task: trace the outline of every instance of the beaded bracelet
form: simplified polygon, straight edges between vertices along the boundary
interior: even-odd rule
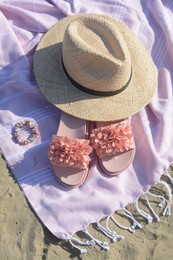
[[[21,121],[15,125],[14,130],[14,137],[18,144],[22,145],[26,145],[33,142],[39,135],[39,133],[37,129],[32,122],[25,120],[27,121],[22,120],[24,121]],[[22,139],[19,134],[19,130],[23,128],[25,126],[32,130],[31,133],[31,135],[26,139]]]

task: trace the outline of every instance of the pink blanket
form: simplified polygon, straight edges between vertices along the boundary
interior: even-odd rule
[[[161,176],[173,160],[173,64],[173,35],[172,31],[173,19],[173,0],[146,0],[142,1],[136,0],[99,0],[80,1],[76,0],[39,0],[35,1],[27,0],[1,0],[0,5],[0,125],[0,147],[11,170],[33,209],[41,220],[54,235],[62,239],[70,239],[75,232],[86,228],[89,224],[111,215],[118,209],[124,209],[128,203],[134,202],[152,186],[158,182]],[[35,48],[43,35],[49,28],[62,18],[77,13],[102,13],[113,17],[127,24],[137,35],[151,54],[158,71],[158,87],[154,97],[148,106],[132,117],[132,124],[137,150],[133,164],[124,172],[116,177],[110,178],[106,177],[97,166],[97,161],[93,162],[87,181],[81,187],[71,190],[60,185],[54,176],[47,154],[48,145],[52,136],[57,130],[59,122],[60,111],[48,102],[41,93],[36,83],[33,72],[33,56]],[[23,119],[31,120],[37,125],[40,132],[40,138],[28,145],[20,146],[14,142],[13,133],[14,124]]]

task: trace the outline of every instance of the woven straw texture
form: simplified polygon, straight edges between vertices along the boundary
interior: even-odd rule
[[[47,98],[52,103],[60,109],[65,112],[79,118],[92,121],[112,121],[128,117],[136,113],[142,108],[148,104],[154,94],[157,83],[157,77],[155,67],[150,56],[145,48],[134,33],[125,25],[109,17],[102,15],[88,14],[80,15],[82,14],[68,17],[61,20],[56,24],[46,33],[37,47],[34,57],[34,71],[37,82],[42,92]],[[62,67],[62,57],[69,75],[77,82],[83,86],[93,90],[106,91],[114,91],[119,89],[127,83],[132,69],[132,76],[129,84],[127,88],[118,94],[110,96],[100,96],[88,94],[74,86],[67,78]],[[85,22],[76,23],[78,19]],[[83,51],[81,55],[81,48]]]

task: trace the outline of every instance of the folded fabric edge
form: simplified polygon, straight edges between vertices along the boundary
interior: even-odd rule
[[[160,222],[160,216],[170,216],[171,214],[172,197],[173,187],[173,179],[167,169],[161,176],[160,180],[132,203],[136,211],[139,215],[141,217],[146,221],[146,224],[150,224],[154,221]],[[115,230],[111,230],[110,225],[111,220],[115,225],[121,229],[127,230],[128,232],[133,233],[138,229],[144,228],[141,224],[126,207],[121,210],[124,212],[124,216],[130,221],[130,225],[126,226],[120,223],[113,214],[104,218],[105,222],[104,226],[100,223],[103,219],[98,220],[96,223],[97,230],[107,237],[110,241],[112,243],[116,242],[125,238],[123,235],[119,235]],[[87,227],[80,231],[89,239],[84,241],[81,240],[75,236],[77,234],[72,235],[71,238],[67,239],[66,242],[70,243],[73,249],[77,249],[81,255],[88,252],[88,246],[97,245],[102,249],[106,251],[110,250],[109,246],[109,242],[101,241],[96,238],[89,232]],[[150,190],[158,184],[162,186],[165,191],[165,196],[162,194],[156,194],[151,191]],[[159,208],[162,208],[162,212],[159,214],[156,213],[151,204],[151,199],[155,199],[154,198],[158,200],[155,202]],[[142,196],[144,197],[146,206],[148,210],[148,212],[140,208],[139,203]]]

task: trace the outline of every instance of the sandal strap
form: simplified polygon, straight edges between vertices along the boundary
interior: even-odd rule
[[[75,139],[62,136],[53,135],[52,140],[49,146],[48,153],[49,158],[51,163],[53,166],[70,167],[78,168],[83,169],[87,169],[89,164],[90,160],[89,154],[92,152],[92,148],[89,144],[90,140],[80,139]]]
[[[130,123],[129,120],[123,120],[123,121],[113,124],[93,129],[91,134],[90,137],[91,145],[95,150],[98,157],[102,157],[106,155],[112,155],[117,153],[121,153],[129,150],[135,148],[133,132],[132,134],[132,128]]]

